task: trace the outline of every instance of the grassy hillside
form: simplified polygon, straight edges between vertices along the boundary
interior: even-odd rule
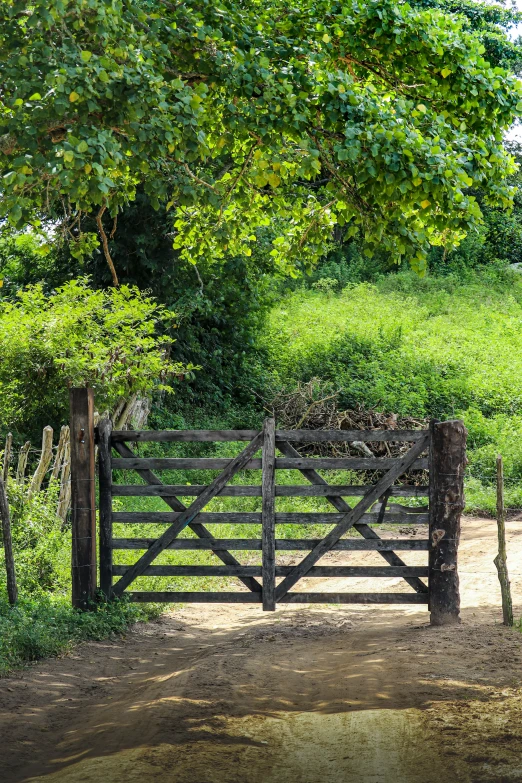
[[[469,430],[470,463],[468,485],[468,508],[493,509],[492,481],[496,453],[502,453],[505,459],[509,504],[521,505],[522,493],[518,488],[522,474],[522,279],[515,272],[494,270],[480,274],[470,274],[465,281],[450,277],[420,279],[409,273],[390,276],[375,284],[354,284],[335,294],[300,289],[287,296],[272,312],[262,342],[274,384],[291,388],[299,381],[307,381],[314,376],[331,383],[333,389],[340,390],[339,405],[347,409],[358,404],[394,413],[444,418],[463,417]]]

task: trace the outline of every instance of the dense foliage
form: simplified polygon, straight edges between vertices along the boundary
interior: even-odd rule
[[[117,400],[134,392],[146,392],[155,389],[169,389],[167,381],[172,373],[182,374],[191,369],[172,362],[167,358],[163,339],[157,328],[172,323],[172,316],[167,316],[158,304],[135,289],[124,286],[106,291],[90,289],[86,280],[76,280],[64,285],[49,295],[45,294],[41,285],[34,285],[21,292],[15,301],[4,301],[0,306],[0,424],[1,430],[11,429],[17,438],[39,432],[47,424],[58,426],[67,420],[68,400],[67,387],[88,384],[94,386],[99,410],[111,409]]]
[[[509,205],[512,194],[504,179],[513,166],[502,145],[502,133],[522,109],[521,88],[514,75],[485,61],[485,46],[458,16],[387,0],[300,0],[290,8],[279,0],[270,3],[202,2],[175,4],[161,0],[37,0],[29,7],[20,0],[7,0],[0,9],[0,37],[2,74],[0,168],[2,172],[2,212],[17,229],[43,216],[59,221],[77,256],[90,252],[97,243],[94,232],[82,233],[81,214],[95,212],[107,259],[112,266],[103,219],[106,208],[114,217],[142,186],[154,205],[169,201],[175,244],[188,259],[251,253],[256,229],[284,217],[285,229],[274,239],[272,253],[282,268],[291,273],[299,262],[319,258],[334,224],[345,225],[369,246],[385,247],[397,257],[409,255],[421,271],[429,244],[451,245],[480,220],[480,209],[467,188],[482,186],[488,203]]]

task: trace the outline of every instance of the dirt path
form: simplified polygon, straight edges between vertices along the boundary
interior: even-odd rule
[[[496,544],[494,522],[467,519],[460,554],[464,624],[454,629],[430,629],[424,607],[285,607],[273,615],[262,614],[257,607],[191,606],[131,632],[126,640],[82,645],[72,656],[35,665],[22,674],[0,681],[0,780],[4,783],[39,780],[48,783],[133,783],[144,780],[165,783],[399,783],[509,783],[522,780],[522,634],[500,626],[499,592],[492,560]],[[518,617],[522,610],[522,519],[508,522],[512,583]],[[350,580],[350,590],[377,589],[363,580]],[[381,580],[383,589],[403,590],[399,580]],[[422,553],[412,553],[408,560],[412,565]]]

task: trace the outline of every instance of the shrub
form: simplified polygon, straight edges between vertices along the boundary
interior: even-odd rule
[[[191,369],[168,360],[165,349],[172,338],[165,336],[165,328],[172,325],[173,316],[147,296],[127,285],[105,291],[90,289],[87,278],[69,282],[47,296],[40,285],[31,286],[19,293],[16,301],[0,303],[0,424],[14,431],[16,437],[40,437],[42,427],[48,424],[57,427],[67,419],[67,386],[91,384],[95,389],[96,401],[100,410],[111,408],[120,397],[159,388],[169,390],[167,379],[173,373],[182,374]]]

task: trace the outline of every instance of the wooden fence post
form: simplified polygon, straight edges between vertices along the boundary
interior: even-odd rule
[[[275,468],[275,421],[272,417],[264,420],[263,434],[264,433],[262,452],[262,580],[262,598],[264,611],[275,611],[276,607],[275,592]]]
[[[12,605],[16,604],[18,595],[15,567],[12,543],[10,516],[10,512],[3,479],[0,476],[0,519],[3,537],[3,541],[7,581],[7,590],[9,603]]]
[[[106,598],[110,600],[112,588],[112,490],[111,443],[112,423],[110,419],[106,418],[100,421],[98,428],[99,437],[98,442],[99,488],[99,542],[100,564],[100,587]]]
[[[438,626],[458,624],[460,620],[460,606],[459,581],[457,567],[457,556],[460,533],[460,519],[464,506],[464,475],[466,464],[466,440],[467,432],[461,420],[442,422],[432,422],[430,426],[430,518],[429,607],[431,615],[431,625]]]
[[[4,485],[6,485],[9,477],[9,468],[11,459],[12,445],[13,438],[12,433],[8,433],[5,445],[3,465],[2,474]]]
[[[497,473],[497,518],[498,540],[498,553],[494,560],[494,563],[497,569],[501,590],[503,615],[503,623],[507,626],[513,626],[513,610],[509,576],[507,566],[506,535],[505,526],[504,483],[502,456],[498,455],[496,463]]]
[[[93,390],[89,388],[72,388],[70,392],[70,447],[72,522],[72,606],[86,610],[96,593],[96,534],[94,413]]]

